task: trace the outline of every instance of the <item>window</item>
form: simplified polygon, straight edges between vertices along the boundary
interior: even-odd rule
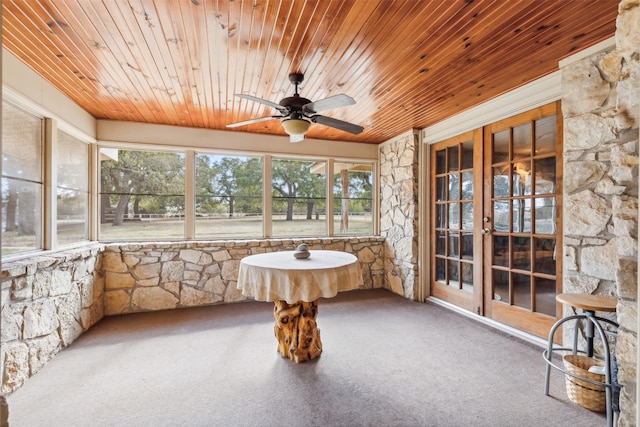
[[[373,234],[373,220],[372,216],[373,196],[373,187],[372,164],[366,164],[335,162],[334,167],[334,234],[338,235],[359,234]]]
[[[273,159],[272,164],[272,228],[274,236],[323,236],[327,234],[326,219],[326,191],[325,162]]]
[[[101,149],[100,230],[101,238],[107,240],[155,240],[184,238],[184,206],[185,202],[184,161],[184,153],[146,151]]]
[[[43,201],[43,175],[42,168],[43,120],[20,109],[7,102],[3,102],[2,156],[2,225],[3,229],[2,240],[2,256],[40,249],[42,245],[43,213],[42,209]]]
[[[262,183],[263,165],[262,158],[256,157],[207,154],[196,154],[195,163],[195,197],[196,201],[195,212],[195,234],[197,238],[218,237],[261,237],[263,232],[263,216]]]
[[[61,131],[57,132],[57,189],[56,193],[57,201],[57,243],[61,245],[88,240],[88,224],[89,188],[88,182],[89,166],[89,148],[88,144]]]

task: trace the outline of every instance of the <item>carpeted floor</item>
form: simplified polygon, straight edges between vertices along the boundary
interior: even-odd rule
[[[551,396],[543,395],[544,363],[541,350],[434,304],[412,302],[383,290],[349,292],[320,302],[318,320],[324,351],[319,359],[299,365],[278,356],[273,330],[272,303],[254,302],[104,318],[8,398],[11,427],[62,426],[512,426],[604,426],[605,416],[582,408],[567,400],[562,374],[552,371]]]

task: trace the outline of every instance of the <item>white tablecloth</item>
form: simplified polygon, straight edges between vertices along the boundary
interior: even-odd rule
[[[245,296],[250,296],[260,301],[267,301],[284,300],[290,304],[300,301],[312,302],[321,297],[328,298],[334,297],[340,291],[355,289],[362,285],[362,274],[357,257],[346,252],[323,250],[314,250],[308,259],[295,259],[292,251],[284,251],[253,255],[241,259],[237,286]]]

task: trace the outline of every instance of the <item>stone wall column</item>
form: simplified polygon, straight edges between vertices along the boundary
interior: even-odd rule
[[[415,299],[418,294],[419,281],[418,276],[418,174],[419,145],[417,133],[413,132],[381,145],[379,157],[380,163],[380,233],[386,240],[387,250],[385,272],[385,287],[393,292],[410,299]]]
[[[638,285],[638,169],[640,74],[640,25],[640,0],[622,0],[619,5],[615,48],[569,64],[562,69],[562,106],[564,117],[564,204],[563,208],[564,238],[563,291],[607,296],[618,299],[617,312],[612,316],[620,325],[615,353],[619,368],[618,381],[623,386],[621,394],[619,426],[636,426],[636,409],[638,320],[637,313]]]

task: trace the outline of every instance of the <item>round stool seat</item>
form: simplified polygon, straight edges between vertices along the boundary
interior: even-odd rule
[[[612,312],[616,312],[617,300],[615,299],[606,297],[587,294],[563,293],[556,295],[556,300],[561,303],[585,310],[591,311]]]

